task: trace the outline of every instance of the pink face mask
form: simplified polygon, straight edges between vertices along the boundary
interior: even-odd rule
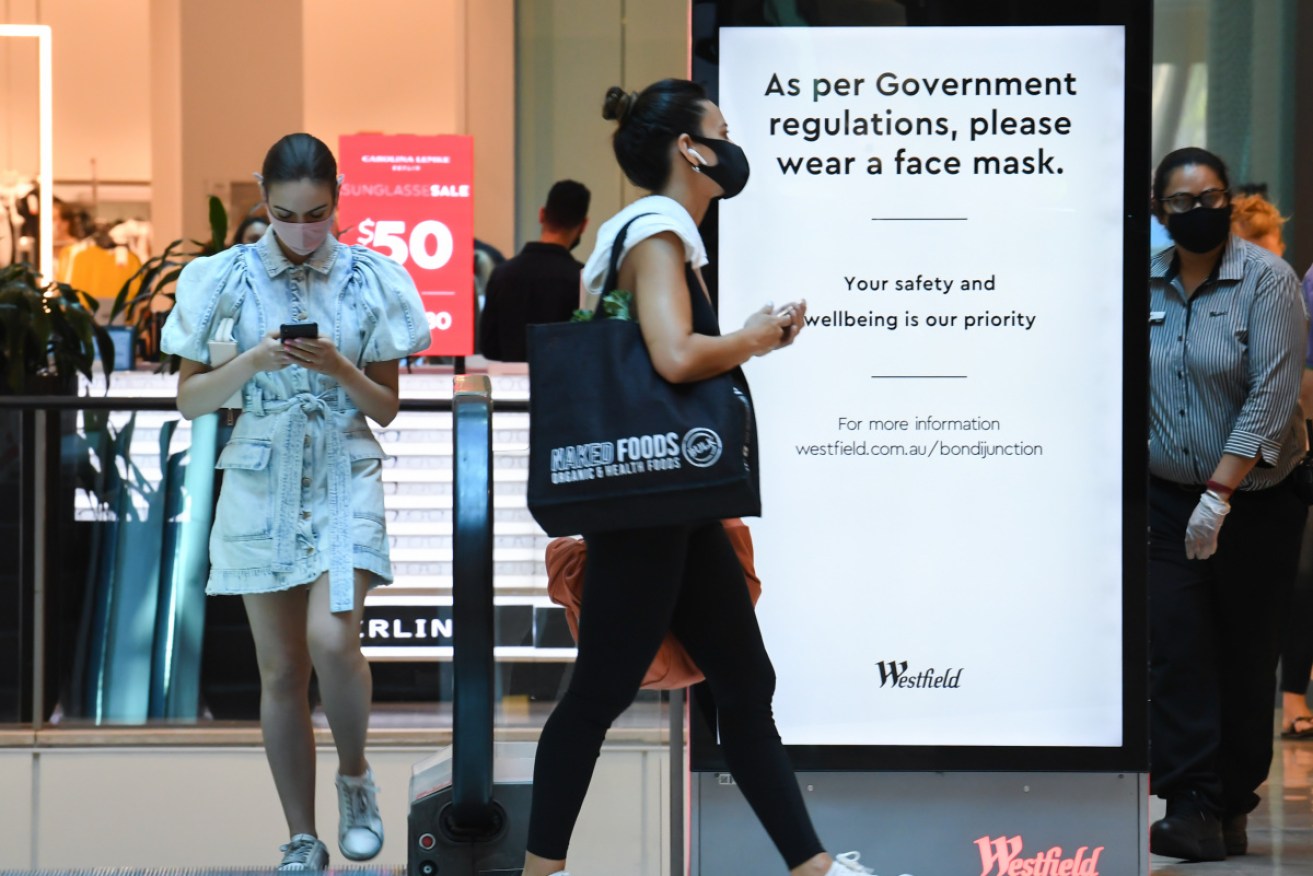
[[[280,219],[270,214],[271,225],[279,240],[291,250],[300,255],[309,255],[319,248],[326,240],[330,232],[333,219],[331,215],[323,220],[305,223],[295,223]]]

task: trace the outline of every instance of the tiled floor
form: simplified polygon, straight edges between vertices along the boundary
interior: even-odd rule
[[[1313,876],[1313,741],[1279,741],[1268,784],[1260,792],[1264,801],[1249,819],[1250,854],[1223,862],[1185,864],[1162,858],[1153,857],[1152,872],[1155,876]]]

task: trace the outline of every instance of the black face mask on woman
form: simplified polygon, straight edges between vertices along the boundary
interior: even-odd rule
[[[690,134],[690,138],[712,150],[719,162],[715,165],[703,164],[695,168],[720,186],[723,191],[722,198],[729,199],[741,192],[749,179],[750,169],[748,160],[742,148],[728,140],[712,139]]]
[[[1230,232],[1232,211],[1231,205],[1218,208],[1197,207],[1185,213],[1169,214],[1167,218],[1167,228],[1176,244],[1193,253],[1206,253],[1215,249],[1226,241]]]

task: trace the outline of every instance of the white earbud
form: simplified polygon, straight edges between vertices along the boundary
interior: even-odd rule
[[[707,163],[703,157],[694,149],[690,148],[689,153],[697,158],[701,165],[706,165]],[[696,165],[692,167],[696,171],[700,171],[700,167]]]

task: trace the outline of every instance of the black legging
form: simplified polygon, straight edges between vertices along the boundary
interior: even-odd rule
[[[1305,529],[1301,551],[1299,573],[1296,579],[1286,619],[1281,662],[1281,691],[1306,696],[1310,685],[1310,675],[1313,671],[1313,521]],[[1284,721],[1289,722],[1290,716],[1283,716]]]
[[[577,660],[570,686],[544,727],[537,750],[527,849],[534,854],[551,860],[563,860],[608,727],[631,703],[667,629],[677,636],[710,683],[718,711],[721,744],[733,777],[790,869],[823,852],[774,723],[771,704],[776,679],[760,633],[738,558],[719,522],[704,525],[623,531],[589,536]]]

